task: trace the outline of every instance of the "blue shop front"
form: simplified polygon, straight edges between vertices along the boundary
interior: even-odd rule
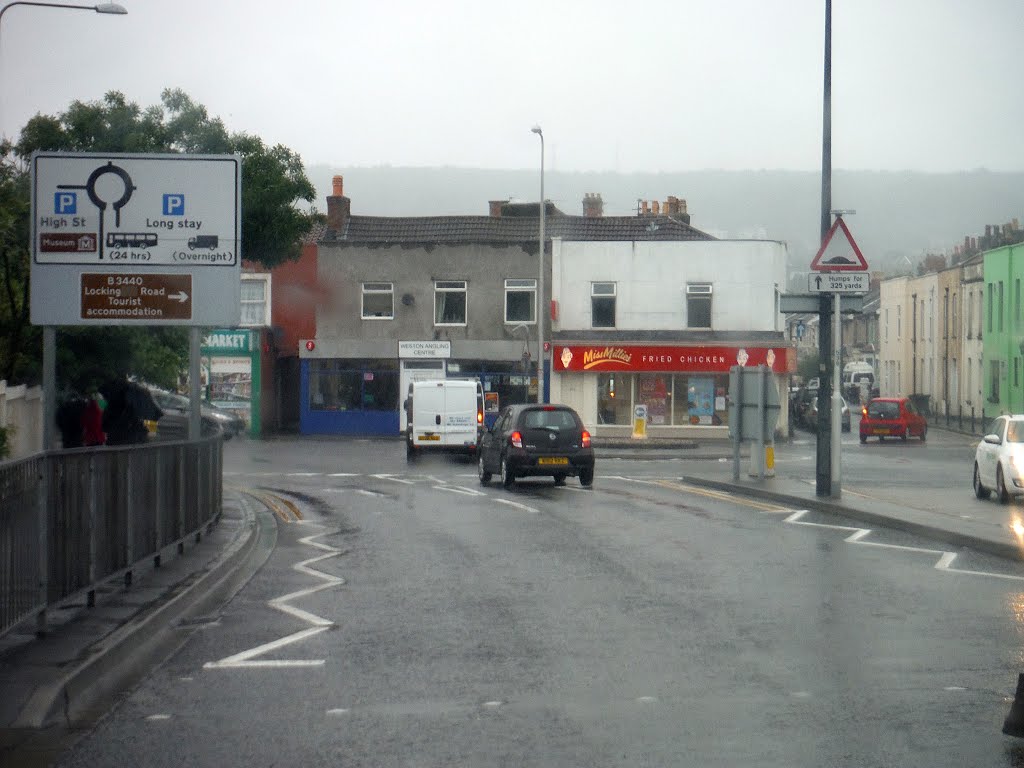
[[[487,420],[492,421],[499,407],[509,404],[536,400],[537,376],[523,360],[480,360],[453,356],[452,342],[447,340],[393,341],[381,343],[393,354],[380,357],[318,357],[317,340],[302,341],[300,372],[300,427],[302,434],[328,434],[396,437],[403,433],[405,425],[401,408],[410,382],[418,380],[451,377],[477,377],[482,383],[487,401]]]

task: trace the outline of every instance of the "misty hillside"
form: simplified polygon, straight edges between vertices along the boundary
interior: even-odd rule
[[[720,237],[783,239],[789,245],[791,270],[805,269],[818,249],[821,183],[818,172],[760,171],[704,171],[656,174],[584,173],[545,171],[545,196],[566,213],[581,214],[584,193],[601,193],[606,216],[635,214],[639,199],[665,201],[670,194],[686,200],[693,226]],[[986,224],[1001,224],[1015,218],[1024,219],[1024,173],[996,173],[983,171],[937,174],[906,172],[833,171],[832,207],[857,211],[845,219],[872,270],[906,269],[905,255],[915,265],[926,252],[949,252],[968,235],[982,235]],[[344,175],[344,194],[350,198],[352,214],[385,216],[488,215],[488,200],[507,199],[534,201],[539,197],[539,171],[438,168],[337,168],[320,165],[306,169],[318,192],[316,208],[324,212],[333,174]]]

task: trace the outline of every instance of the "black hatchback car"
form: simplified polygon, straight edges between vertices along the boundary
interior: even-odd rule
[[[481,484],[487,484],[495,473],[499,474],[504,487],[510,488],[517,478],[529,476],[551,476],[557,485],[564,483],[567,476],[578,476],[582,486],[589,487],[593,484],[595,459],[590,436],[578,414],[570,407],[562,405],[524,404],[507,406],[502,410],[491,428],[483,433],[478,444],[478,473]]]

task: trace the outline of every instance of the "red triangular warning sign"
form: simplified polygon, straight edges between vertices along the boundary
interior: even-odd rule
[[[829,230],[817,254],[812,261],[810,269],[814,271],[867,271],[869,267],[859,248],[853,239],[851,234],[842,217],[838,217]],[[843,237],[833,238],[837,230],[842,230]]]

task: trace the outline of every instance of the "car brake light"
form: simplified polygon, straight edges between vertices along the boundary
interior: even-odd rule
[[[581,437],[582,439],[582,447],[587,448],[591,447],[591,436],[589,432],[583,429]]]
[[[862,407],[862,415],[863,417],[867,417],[868,415],[867,409],[866,407]]]
[[[512,446],[518,448],[522,448],[523,446],[521,433],[518,431],[514,431],[511,435],[509,439]]]

